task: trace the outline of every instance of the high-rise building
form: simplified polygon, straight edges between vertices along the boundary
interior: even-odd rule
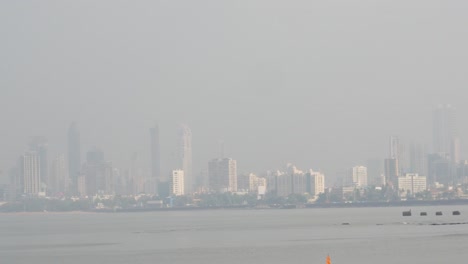
[[[306,190],[309,194],[314,196],[316,197],[320,194],[325,192],[325,177],[323,173],[319,172],[315,172],[311,170],[310,171],[310,172],[306,174],[307,186],[307,190]]]
[[[267,185],[267,183],[266,178],[259,177],[256,175],[252,173],[250,173],[249,176],[249,191],[252,192],[258,193],[259,191],[259,187],[266,189]]]
[[[161,176],[160,151],[159,128],[159,125],[155,125],[155,127],[151,128],[150,127],[150,131],[151,163],[151,175],[153,179],[160,180]]]
[[[451,152],[450,156],[453,162],[453,163],[457,163],[461,162],[461,144],[460,139],[458,136],[454,136],[452,139],[451,146]]]
[[[42,191],[41,187],[41,177],[40,172],[41,174],[40,163],[40,158],[38,153],[34,151],[29,151],[24,154],[21,159],[22,163],[23,190],[24,194],[37,195]]]
[[[275,182],[275,191],[277,196],[286,197],[293,193],[293,176],[290,174],[278,171],[276,175]]]
[[[400,154],[400,142],[398,137],[396,136],[390,136],[389,143],[389,157],[394,159],[398,159]]]
[[[250,175],[248,174],[242,173],[244,174],[239,174],[237,177],[237,187],[238,191],[243,192],[248,192],[250,189]]]
[[[384,160],[384,174],[387,184],[394,186],[396,186],[398,182],[398,170],[397,161],[396,159],[388,158]]]
[[[23,181],[24,179],[22,173],[22,162],[23,158],[22,156],[19,160],[18,165],[10,169],[8,173],[9,179],[9,183],[8,200],[10,201],[14,201],[18,198],[19,194],[22,194],[24,190],[23,185]]]
[[[458,163],[456,169],[456,176],[457,182],[462,184],[464,185],[468,184],[468,162],[466,159],[465,161]]]
[[[412,173],[417,173],[420,175],[427,175],[427,155],[425,147],[422,143],[414,142],[414,141],[410,143],[409,158],[409,172]]]
[[[441,155],[443,157],[448,157],[452,160],[455,157],[450,157],[452,153],[452,144],[456,137],[456,126],[455,113],[454,108],[450,105],[440,105],[434,110],[433,117],[433,148],[434,153]]]
[[[214,159],[210,161],[208,165],[209,183],[209,187],[211,191],[220,192],[237,192],[237,164],[235,160],[228,158],[221,159]]]
[[[395,160],[397,169],[397,174],[400,175],[402,168],[403,159],[402,156],[402,146],[400,143],[400,139],[396,136],[390,136],[389,141],[389,158]]]
[[[368,184],[371,185],[376,186],[380,186],[384,185],[384,183],[382,179],[383,171],[383,167],[382,160],[380,159],[369,159],[366,164],[368,175]]]
[[[352,168],[352,180],[355,186],[358,187],[367,187],[367,167],[363,166],[356,166]]]
[[[48,145],[47,141],[45,137],[41,137],[37,136],[39,137],[33,137],[30,143],[30,150],[33,151],[37,153],[39,157],[40,167],[41,183],[44,183],[46,186],[49,185],[49,174],[48,170],[49,166],[48,161]]]
[[[184,189],[184,171],[182,170],[174,170],[172,171],[171,180],[171,192],[173,195],[180,196],[185,194]]]
[[[189,194],[193,192],[194,188],[194,181],[192,171],[192,132],[190,128],[186,125],[181,125],[179,128],[179,132],[178,139],[179,137],[178,148],[178,166],[184,171],[184,175],[185,193]]]
[[[71,193],[78,193],[78,177],[80,176],[81,164],[81,157],[80,138],[80,134],[77,125],[73,122],[69,128],[68,133],[68,168],[69,172],[68,175],[70,179],[70,184],[69,188]]]
[[[416,173],[409,173],[404,176],[402,176],[398,177],[398,189],[405,194],[409,193],[412,195],[426,190],[427,188],[426,178],[425,176],[421,176]]]
[[[456,184],[455,179],[456,170],[450,160],[446,158],[442,157],[438,154],[429,154],[428,157],[428,178],[427,180],[429,184],[436,184],[434,183],[442,184],[447,187],[450,185]]]
[[[66,192],[67,191],[68,179],[68,174],[66,170],[66,164],[64,155],[60,155],[53,160],[51,166],[49,181],[48,188],[54,193],[62,192]]]
[[[100,149],[94,148],[87,152],[87,160],[83,167],[82,171],[85,178],[84,178],[86,194],[89,196],[92,196],[98,194],[115,194],[115,187],[114,183],[112,163],[110,162],[106,162],[104,158],[104,154]]]
[[[454,108],[450,105],[440,105],[434,110],[433,117],[433,154],[429,155],[428,164],[428,181],[430,184],[439,183],[449,186],[457,184],[458,179],[457,174],[457,165],[460,161],[460,139],[457,134],[455,112]]]

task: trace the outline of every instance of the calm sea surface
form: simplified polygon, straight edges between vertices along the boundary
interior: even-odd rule
[[[293,210],[234,210],[188,211],[134,213],[58,213],[0,214],[0,263],[32,263],[36,264],[63,263],[192,263],[237,263],[325,263],[325,257],[329,253],[334,264],[393,263],[468,263],[468,225],[429,225],[433,223],[451,223],[468,222],[468,206],[412,207],[413,217],[403,217],[400,213],[408,208],[297,209]],[[461,210],[461,216],[451,216],[453,210]],[[427,211],[428,217],[419,216],[420,211]],[[444,216],[435,216],[435,211],[442,211]]]

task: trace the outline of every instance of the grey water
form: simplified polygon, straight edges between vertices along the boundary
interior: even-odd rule
[[[435,207],[403,208],[395,207],[381,208],[263,210],[230,210],[174,211],[135,213],[36,213],[0,214],[0,263],[33,263],[37,264],[62,263],[201,263],[270,263],[325,263],[326,256],[330,254],[333,264],[352,264],[377,263],[381,264],[408,263],[465,263],[468,258],[468,224],[448,225],[433,225],[434,223],[443,224],[468,222],[468,206],[441,206]],[[413,217],[402,217],[402,211],[412,209]],[[461,216],[455,216],[451,214],[453,210],[460,210]],[[427,212],[429,216],[418,216],[421,211]],[[444,216],[436,216],[435,211],[442,211]]]

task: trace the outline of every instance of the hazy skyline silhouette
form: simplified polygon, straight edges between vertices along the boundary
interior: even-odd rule
[[[454,105],[458,120],[457,125],[462,144],[462,158],[467,145],[468,124],[462,121],[468,107],[465,102],[468,80],[466,60],[468,56],[467,3],[462,1],[383,1],[376,3],[367,1],[291,2],[261,0],[228,2],[210,1],[147,1],[135,2],[119,1],[29,2],[7,1],[0,3],[0,59],[1,119],[3,135],[0,139],[0,168],[5,174],[27,148],[32,136],[45,136],[49,143],[49,160],[67,152],[67,129],[75,121],[80,129],[82,158],[94,145],[103,150],[106,158],[120,168],[129,167],[133,153],[139,153],[138,165],[150,173],[150,144],[149,129],[158,123],[160,132],[162,174],[173,168],[177,145],[177,125],[187,123],[193,132],[193,175],[206,168],[209,160],[220,155],[219,141],[224,141],[225,156],[236,158],[239,172],[259,172],[280,167],[291,162],[304,169],[322,170],[327,177],[355,165],[364,165],[369,158],[385,158],[388,154],[388,137],[398,135],[403,143],[413,139],[424,142],[432,150],[432,112],[438,104]]]

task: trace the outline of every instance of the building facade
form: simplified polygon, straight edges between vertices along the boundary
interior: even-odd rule
[[[157,183],[164,180],[161,176],[160,150],[159,128],[158,124],[154,126],[156,127],[150,128],[150,133],[151,165],[150,193],[157,193]]]
[[[387,183],[388,184],[392,186],[397,186],[398,182],[398,169],[397,160],[392,158],[388,158],[384,160],[384,173],[385,179]]]
[[[34,151],[30,151],[25,153],[22,157],[21,161],[22,167],[23,189],[23,193],[30,195],[38,195],[41,191],[41,176],[40,161],[39,154]]]
[[[352,168],[352,179],[353,183],[356,187],[361,188],[367,187],[367,167],[363,166],[356,166]]]
[[[60,192],[66,192],[68,189],[68,173],[66,169],[66,163],[64,155],[61,155],[52,160],[49,180],[48,187],[49,190],[54,194],[56,194]]]
[[[69,184],[70,189],[71,193],[78,193],[78,177],[80,176],[81,164],[81,153],[80,134],[76,123],[72,123],[69,128],[68,133],[68,175],[70,179]]]
[[[222,159],[214,159],[209,162],[208,166],[209,188],[211,191],[218,192],[237,192],[237,161],[230,158],[224,158]]]
[[[171,194],[177,196],[181,196],[185,194],[184,187],[184,171],[182,170],[173,170],[171,174]]]
[[[325,178],[324,174],[319,172],[315,172],[311,170],[306,176],[307,178],[307,185],[308,187],[307,192],[311,195],[316,197],[320,194],[325,192]]]
[[[452,153],[452,145],[456,139],[456,125],[455,112],[454,108],[450,105],[440,105],[434,110],[433,117],[433,149],[434,153],[438,154],[444,157],[446,156],[451,160],[453,160]]]
[[[194,178],[192,172],[192,132],[189,126],[183,124],[179,126],[178,143],[178,162],[177,166],[181,168],[184,172],[184,182],[185,186],[184,189],[187,194],[192,193],[194,189]]]
[[[427,181],[425,176],[421,176],[416,173],[409,173],[404,176],[402,176],[398,177],[398,189],[403,193],[408,193],[412,195],[427,190]]]

